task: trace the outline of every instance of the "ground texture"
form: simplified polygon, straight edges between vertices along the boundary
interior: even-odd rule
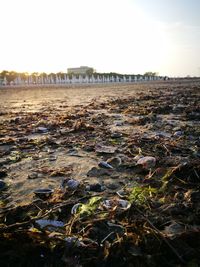
[[[152,83],[128,85],[117,85],[77,88],[63,88],[1,89],[0,118],[0,208],[0,266],[152,266],[199,266],[200,258],[200,106],[200,83],[196,81],[168,81],[161,83]],[[34,189],[52,189],[51,195],[34,194]]]

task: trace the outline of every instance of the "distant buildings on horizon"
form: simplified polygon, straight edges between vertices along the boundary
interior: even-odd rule
[[[157,76],[156,73],[150,72],[145,73],[147,74],[141,75],[142,74],[134,75],[127,75],[112,73],[96,73],[94,68],[86,66],[81,66],[74,68],[68,68],[66,73],[48,74],[44,73],[42,74],[33,73],[29,75],[24,73],[8,72],[3,76],[5,77],[0,77],[0,85],[2,86],[9,85],[13,86],[32,85],[53,85],[57,84],[61,85],[68,84],[75,84],[110,83],[123,83],[140,82],[144,81],[165,80],[169,78],[167,77]],[[11,74],[9,77],[9,73]]]
[[[67,71],[68,74],[77,74],[84,75],[88,74],[89,75],[93,73],[94,73],[94,68],[86,66],[79,66],[81,67],[72,68],[68,68]]]

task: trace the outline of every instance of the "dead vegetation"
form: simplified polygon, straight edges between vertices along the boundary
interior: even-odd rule
[[[1,206],[0,217],[0,266],[105,266],[180,266],[199,267],[200,257],[200,163],[199,114],[200,86],[172,86],[164,89],[158,88],[140,92],[131,97],[113,99],[104,103],[92,102],[85,107],[76,107],[61,113],[53,112],[47,109],[43,112],[29,114],[25,112],[18,114],[8,113],[5,120],[1,120],[0,171]],[[33,197],[29,204],[22,204],[11,205],[9,200],[12,195],[12,184],[6,184],[16,163],[22,163],[28,159],[36,166],[27,179],[37,181],[44,178],[64,177],[64,181],[61,186],[56,186],[51,196],[41,198]],[[100,164],[92,167],[86,175],[90,181],[91,177],[98,179],[96,185],[80,178],[77,183],[76,169],[72,163],[64,167],[51,164],[56,160],[56,152],[61,148],[72,157],[85,158],[93,157]],[[31,134],[40,134],[40,139],[28,138]],[[48,156],[49,165],[41,161]],[[106,182],[109,176],[109,183]]]

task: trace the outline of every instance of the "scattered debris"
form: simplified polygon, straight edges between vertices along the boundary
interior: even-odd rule
[[[114,154],[116,152],[117,148],[112,146],[106,146],[98,144],[96,147],[95,151],[100,154]]]
[[[77,189],[78,185],[79,187],[80,182],[74,179],[66,179],[62,181],[61,188],[64,188],[62,189],[66,188],[70,190],[74,190]]]
[[[199,82],[185,81],[166,82],[147,85],[134,85],[119,94],[116,87],[112,97],[106,97],[93,100],[86,105],[77,104],[70,106],[66,99],[38,104],[38,111],[35,105],[33,110],[23,109],[1,105],[0,140],[0,245],[1,249],[0,266],[106,266],[198,266],[200,259],[200,221],[199,217],[200,203],[200,123],[199,109],[200,89]]]
[[[59,227],[64,227],[64,223],[60,221],[48,220],[41,219],[39,220],[34,221],[39,225],[40,228],[46,228],[48,226],[52,227],[52,226],[56,228]]]
[[[113,167],[108,163],[104,161],[100,161],[102,162],[99,162],[98,166],[104,168],[109,169],[113,169]]]
[[[34,194],[42,199],[44,198],[48,198],[53,194],[54,190],[53,189],[41,188],[42,189],[38,189],[34,190]]]
[[[93,184],[87,185],[86,187],[86,191],[88,191],[101,192],[105,190],[107,188],[105,186],[100,184],[101,183],[95,183]]]
[[[131,207],[131,203],[125,200],[121,199],[112,199],[110,200],[106,200],[103,202],[103,206],[107,209],[112,209],[127,210]]]
[[[142,157],[137,161],[137,165],[141,165],[144,169],[150,169],[154,167],[155,167],[156,163],[156,161],[155,157],[152,157],[148,156],[146,157]]]
[[[36,132],[43,133],[47,133],[48,131],[48,129],[44,127],[38,127],[36,130]]]

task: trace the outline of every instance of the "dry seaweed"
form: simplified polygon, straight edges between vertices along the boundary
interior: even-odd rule
[[[182,82],[151,85],[148,91],[142,90],[130,94],[100,102],[95,100],[84,106],[79,105],[70,107],[63,102],[54,107],[47,103],[44,108],[37,112],[15,111],[1,112],[0,135],[0,172],[2,188],[0,188],[0,251],[0,266],[95,266],[99,267],[118,266],[199,266],[200,258],[200,168],[199,112],[200,86]],[[33,194],[34,188],[42,185],[55,189],[53,193],[44,199],[40,199]],[[142,159],[153,159],[153,164],[148,165],[140,164]],[[76,186],[66,186],[68,181],[76,181]],[[20,189],[27,186],[29,193]]]

